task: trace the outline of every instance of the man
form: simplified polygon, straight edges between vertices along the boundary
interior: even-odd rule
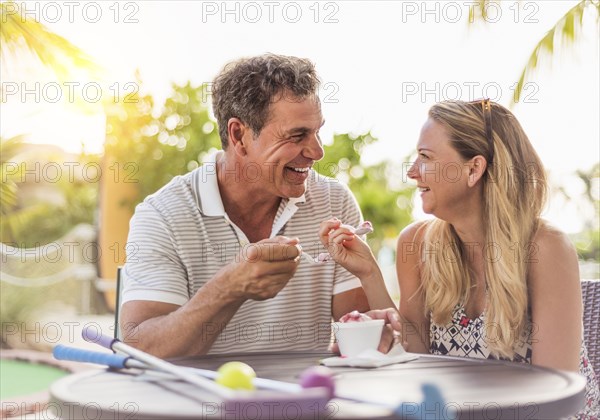
[[[268,54],[231,63],[217,76],[213,85],[213,105],[223,149],[195,171],[173,180],[138,206],[131,223],[128,249],[132,250],[123,271],[125,284],[122,299],[121,325],[125,342],[161,357],[169,357],[229,352],[326,350],[330,339],[330,320],[353,310],[366,311],[370,306],[359,280],[333,262],[315,264],[300,258],[300,248],[314,257],[324,250],[318,238],[319,222],[334,217],[356,226],[361,220],[360,211],[353,196],[343,184],[316,174],[311,168],[324,154],[318,131],[323,124],[318,93],[319,81],[312,63],[305,59]]]

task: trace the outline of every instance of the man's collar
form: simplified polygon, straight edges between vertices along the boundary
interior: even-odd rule
[[[217,177],[217,162],[224,152],[221,150],[210,154],[206,157],[202,166],[198,169],[197,180],[199,199],[201,206],[200,210],[203,215],[212,217],[225,216],[226,215],[219,189]],[[286,208],[295,208],[297,204],[306,202],[305,193],[302,196],[293,198],[286,199]]]
[[[203,215],[208,216],[225,216],[225,212],[219,190],[217,176],[216,162],[219,155],[223,151],[218,151],[208,155],[204,162],[198,171],[198,192],[201,206],[200,210]]]

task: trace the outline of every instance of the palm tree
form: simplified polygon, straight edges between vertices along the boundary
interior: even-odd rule
[[[562,47],[566,48],[571,46],[578,42],[583,24],[584,11],[590,12],[596,16],[596,22],[600,21],[600,0],[581,0],[565,13],[545,35],[541,39],[533,50],[525,66],[521,72],[515,93],[514,100],[515,103],[519,101],[525,82],[530,79],[537,68],[540,61],[543,57],[550,57],[555,53],[558,39],[563,41]],[[470,24],[476,20],[488,21],[487,17],[488,4],[494,0],[479,0],[476,5],[470,7],[469,17]]]
[[[91,71],[97,71],[98,67],[89,56],[80,49],[64,38],[50,31],[42,24],[28,16],[23,15],[19,5],[13,1],[0,2],[0,18],[2,23],[0,27],[0,56],[4,70],[8,69],[17,62],[24,52],[28,52],[36,58],[43,64],[51,69],[60,80],[65,80],[73,69],[83,69]]]

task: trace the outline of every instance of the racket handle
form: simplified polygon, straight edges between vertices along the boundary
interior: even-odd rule
[[[86,341],[98,344],[108,349],[112,349],[113,343],[120,340],[115,339],[115,338],[104,335],[96,328],[89,326],[85,326],[82,331],[82,336]]]
[[[53,350],[53,356],[58,360],[65,360],[83,362],[105,365],[115,368],[126,368],[126,362],[128,357],[123,355],[111,353],[105,353],[79,349],[61,345],[56,345]]]

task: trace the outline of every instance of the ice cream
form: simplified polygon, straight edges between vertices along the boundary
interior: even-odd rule
[[[374,229],[370,221],[365,221],[359,225],[356,229],[354,233],[358,235],[362,235],[366,234],[371,233],[375,230]]]
[[[340,318],[340,322],[344,323],[353,322],[360,322],[371,321],[372,319],[371,317],[365,314],[363,314],[356,310],[346,314]]]

